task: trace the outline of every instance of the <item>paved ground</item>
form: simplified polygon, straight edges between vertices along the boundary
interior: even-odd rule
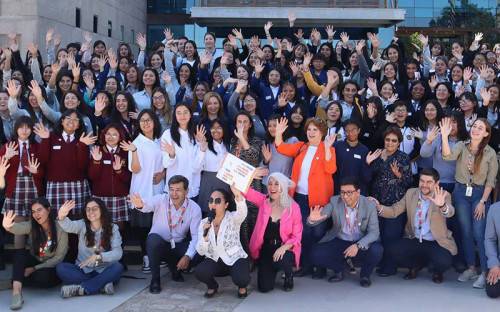
[[[194,275],[184,275],[186,281],[182,283],[172,282],[168,273],[162,280],[162,293],[154,296],[148,292],[149,278],[139,271],[139,266],[133,266],[124,274],[138,277],[146,277],[146,279],[122,279],[113,296],[100,295],[63,299],[59,295],[59,287],[47,290],[29,289],[24,290],[25,303],[23,311],[58,311],[62,308],[66,311],[176,311],[235,311],[239,312],[252,311],[264,312],[269,311],[305,312],[342,310],[343,311],[406,311],[468,311],[500,311],[500,300],[487,299],[484,290],[472,289],[472,283],[460,283],[455,280],[458,274],[450,271],[445,274],[445,281],[440,285],[434,284],[429,273],[422,271],[416,280],[406,281],[402,279],[404,272],[400,272],[397,276],[385,278],[373,277],[373,286],[367,289],[360,288],[357,277],[346,276],[343,282],[335,284],[328,283],[326,279],[315,281],[308,278],[295,278],[295,290],[286,294],[281,288],[282,282],[278,276],[277,289],[265,295],[255,290],[256,274],[253,273],[248,298],[241,300],[236,297],[236,288],[229,278],[219,278],[219,292],[214,299],[208,300],[204,299],[205,286],[196,281]],[[7,311],[11,296],[11,290],[0,291],[0,311]],[[0,278],[8,278],[11,270],[0,272]]]

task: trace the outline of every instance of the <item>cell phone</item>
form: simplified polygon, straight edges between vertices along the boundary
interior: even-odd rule
[[[418,80],[420,79],[420,72],[416,71],[415,74],[415,79]]]

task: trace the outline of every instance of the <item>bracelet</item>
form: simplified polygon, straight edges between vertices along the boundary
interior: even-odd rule
[[[80,82],[76,81],[73,81],[73,84],[78,84]]]
[[[131,152],[136,152],[137,151],[137,147],[136,149]]]

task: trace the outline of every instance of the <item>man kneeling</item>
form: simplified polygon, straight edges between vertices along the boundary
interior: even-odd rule
[[[390,248],[389,252],[395,262],[402,266],[408,267],[410,271],[405,275],[404,279],[408,280],[416,278],[419,270],[428,262],[433,263],[433,275],[432,280],[436,283],[441,283],[443,279],[443,274],[452,264],[452,255],[457,254],[457,248],[450,232],[447,228],[446,219],[452,217],[455,211],[451,203],[451,195],[439,187],[439,173],[432,167],[421,170],[418,188],[409,189],[400,201],[390,207],[380,205],[376,199],[369,198],[377,203],[377,210],[382,218],[395,218],[406,211],[408,218],[405,228],[405,235]]]
[[[373,270],[381,259],[383,250],[380,243],[375,242],[379,236],[379,226],[375,204],[360,194],[359,184],[355,178],[348,177],[341,180],[340,191],[340,196],[335,196],[330,199],[330,203],[323,208],[317,206],[312,208],[308,220],[309,225],[315,227],[328,218],[332,220],[333,226],[312,250],[312,261],[315,266],[331,268],[335,274],[329,278],[329,282],[337,282],[343,279],[343,266],[345,258],[359,259],[363,262],[360,274],[361,279],[360,285],[368,288],[371,284],[370,276]]]

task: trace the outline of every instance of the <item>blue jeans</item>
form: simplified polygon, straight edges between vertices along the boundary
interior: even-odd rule
[[[380,235],[381,241],[383,248],[383,256],[380,262],[380,272],[391,274],[397,274],[397,267],[395,262],[389,252],[390,249],[393,244],[403,237],[404,229],[407,219],[406,213],[404,213],[393,219],[379,217]]]
[[[465,196],[467,186],[457,183],[454,192],[453,203],[460,227],[462,238],[463,251],[467,264],[471,266],[475,264],[475,242],[477,243],[482,272],[483,271],[487,271],[487,259],[485,253],[485,248],[484,243],[485,237],[486,217],[491,201],[489,198],[485,205],[485,216],[479,221],[475,219],[474,214],[475,208],[482,196],[485,188],[484,186],[479,186],[473,187],[472,196]]]
[[[86,273],[75,264],[63,262],[57,266],[56,271],[58,276],[64,283],[71,284],[77,284],[84,288],[86,295],[91,295],[99,292],[100,289],[106,284],[111,282],[118,283],[121,277],[123,271],[123,267],[121,263],[117,262],[114,263],[109,266],[100,273],[94,271]]]

